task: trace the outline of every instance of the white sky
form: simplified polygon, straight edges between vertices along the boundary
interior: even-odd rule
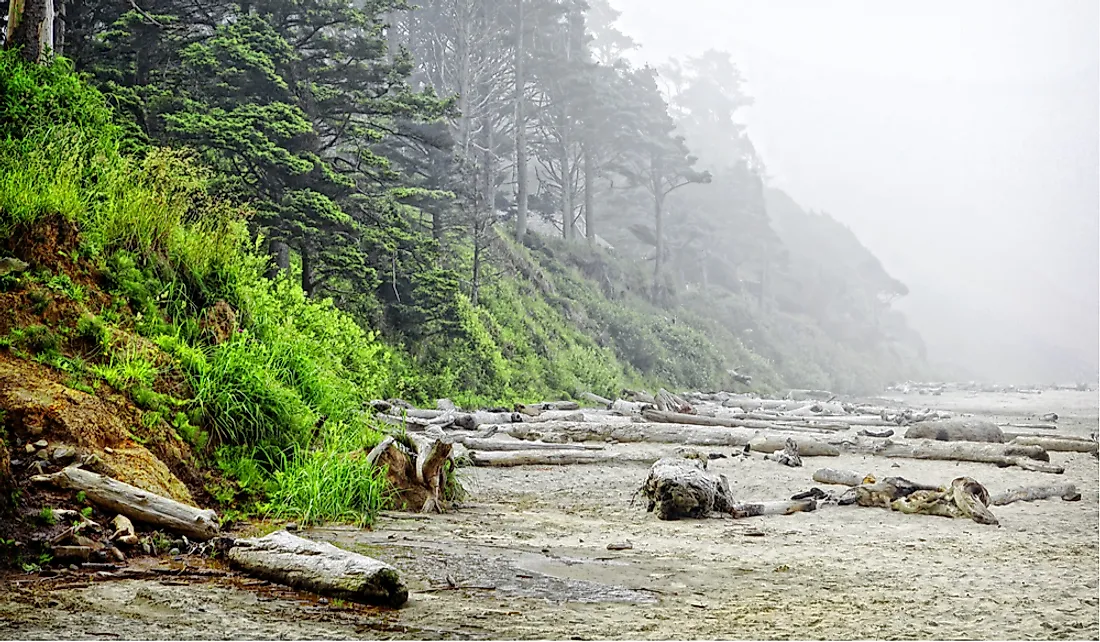
[[[714,48],[730,51],[746,77],[755,102],[744,118],[776,186],[787,191],[806,208],[826,210],[850,226],[894,274],[914,290],[906,309],[937,357],[956,357],[989,375],[1021,376],[1028,352],[1041,343],[1070,349],[1091,364],[1100,361],[1100,4],[1095,0],[987,0],[900,2],[846,0],[610,0],[623,14],[619,27],[642,44],[637,61],[657,62]]]

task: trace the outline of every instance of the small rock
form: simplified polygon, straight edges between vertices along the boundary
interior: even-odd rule
[[[80,546],[87,547],[94,550],[98,550],[102,548],[98,543],[91,539],[82,535],[77,534],[71,537],[73,542]]]
[[[140,543],[143,554],[148,556],[153,555],[153,547],[147,539],[143,539]]]
[[[71,571],[75,571],[79,570],[79,567],[75,564],[70,564],[68,568]]]
[[[9,464],[13,467],[17,467],[22,465],[23,461],[18,459],[12,459]]]
[[[103,451],[108,454],[114,454],[115,451],[111,448],[109,447],[105,447],[104,446]]]
[[[628,541],[624,542],[609,543],[606,548],[611,551],[628,550],[634,549],[632,543]]]
[[[298,524],[294,522],[289,522],[291,523],[286,524],[285,529],[288,531],[296,531],[300,528]]]
[[[169,555],[174,557],[178,556],[182,553],[178,547],[174,547],[169,551]]]
[[[37,425],[33,425],[28,428],[28,432],[29,432],[31,436],[37,437],[41,435],[44,431],[42,427]]]
[[[31,443],[27,443],[24,447],[24,449],[27,454],[31,454],[35,453],[36,449],[36,447]]]
[[[36,456],[39,459],[44,461],[49,459],[49,452],[44,449],[41,450],[37,451]]]
[[[43,449],[47,448],[49,444],[48,441],[43,439],[38,441],[34,443],[35,448]]]
[[[52,458],[55,462],[60,463],[73,459],[77,454],[74,449],[66,446],[60,446],[53,450]]]
[[[116,547],[112,546],[107,549],[109,556],[119,563],[126,562],[126,557],[124,553]]]

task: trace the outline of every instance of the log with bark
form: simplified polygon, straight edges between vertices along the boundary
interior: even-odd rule
[[[196,540],[205,541],[217,536],[219,531],[218,518],[213,510],[199,509],[93,472],[70,466],[56,473],[32,476],[31,481],[35,483],[50,484],[59,488],[83,492],[88,500],[106,510],[118,513],[138,522],[184,535]]]
[[[1037,446],[1018,446],[1010,444],[977,443],[969,442],[945,442],[926,440],[918,440],[908,443],[901,443],[889,441],[875,447],[873,453],[890,458],[904,458],[989,463],[1001,466],[1016,466],[1029,470],[1059,474],[1064,473],[1064,468],[1045,463],[1050,460],[1045,450]]]
[[[311,541],[284,531],[277,531],[261,538],[236,540],[226,555],[230,564],[246,573],[295,588],[360,603],[399,607],[408,600],[408,590],[395,568],[381,561],[339,548],[329,543]]]
[[[388,481],[395,491],[397,504],[409,510],[424,512],[442,512],[446,507],[446,464],[452,455],[453,446],[436,426],[424,435],[406,435],[409,443],[403,444],[393,436],[388,436],[367,454],[367,462],[374,466],[385,466]]]
[[[611,463],[625,460],[619,453],[584,450],[562,449],[549,450],[482,451],[469,450],[468,456],[472,464],[479,467],[508,467],[532,465],[542,466],[553,465],[567,465]]]
[[[728,512],[734,503],[731,497],[727,478],[706,470],[706,461],[697,458],[667,457],[654,462],[640,491],[647,501],[647,512],[656,512],[658,518],[664,520],[707,517],[711,512]]]
[[[954,419],[919,423],[909,428],[904,436],[909,439],[928,439],[954,442],[958,441],[996,443],[1004,443],[1004,436],[1000,428],[993,422],[986,420],[971,418],[960,418]]]
[[[1042,448],[1047,451],[1064,452],[1096,453],[1099,445],[1096,441],[1075,440],[1041,436],[1023,436],[1021,435],[1014,438],[1010,443],[1014,445],[1029,446],[1037,446]]]
[[[1010,489],[993,496],[990,501],[990,505],[1000,506],[1020,501],[1030,502],[1059,496],[1062,500],[1072,502],[1081,500],[1081,495],[1074,484],[1059,484],[1061,485],[1045,486],[1019,487]]]

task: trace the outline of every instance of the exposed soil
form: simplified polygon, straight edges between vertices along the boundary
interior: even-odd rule
[[[472,495],[470,503],[446,515],[385,517],[372,532],[340,527],[313,529],[306,534],[386,560],[400,569],[412,592],[408,605],[397,611],[334,603],[235,575],[210,579],[158,576],[148,579],[93,581],[89,574],[67,573],[49,579],[28,575],[6,577],[12,591],[0,590],[0,638],[61,639],[415,638],[440,639],[630,638],[634,639],[761,638],[838,639],[1099,639],[1098,602],[1100,495],[1097,460],[1088,454],[1050,453],[1051,460],[1067,469],[1059,476],[982,464],[885,459],[859,455],[805,459],[805,468],[786,468],[760,458],[717,459],[711,466],[728,476],[738,498],[781,499],[812,487],[811,472],[823,465],[940,484],[962,475],[974,477],[993,493],[1015,486],[1074,482],[1083,495],[1082,502],[1051,500],[992,508],[1002,526],[860,507],[829,507],[789,516],[661,522],[630,499],[648,470],[642,462],[605,465],[464,470]],[[1016,423],[1052,410],[1060,415],[1057,432],[1084,436],[1096,430],[1100,407],[1095,393],[1053,392],[1037,395],[951,393],[935,398],[908,396],[909,403],[973,412]],[[616,449],[637,454],[671,453],[672,446],[624,445]],[[607,545],[627,543],[633,548],[611,551]],[[205,564],[194,558],[173,563]]]

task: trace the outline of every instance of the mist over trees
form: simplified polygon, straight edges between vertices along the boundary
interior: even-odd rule
[[[216,197],[251,204],[250,228],[269,256],[268,276],[291,275],[309,298],[331,298],[361,322],[407,347],[421,363],[445,363],[481,389],[510,384],[472,363],[516,356],[515,328],[497,318],[501,297],[539,295],[601,350],[610,350],[635,373],[699,385],[731,368],[747,368],[775,384],[864,388],[922,369],[923,345],[891,304],[908,292],[848,230],[826,214],[808,212],[766,183],[765,165],[736,116],[752,104],[735,61],[721,50],[674,60],[658,68],[633,66],[625,57],[637,44],[616,28],[617,13],[606,0],[271,0],[191,2],[110,0],[96,3],[63,3],[54,47],[91,76],[128,123],[130,144],[184,146],[214,172]],[[691,347],[661,347],[673,356],[648,358],[661,325],[675,326],[679,319],[714,356],[696,377],[677,376],[666,360],[691,360]],[[593,299],[573,302],[551,282],[564,269],[579,270]],[[645,340],[601,309],[611,301],[645,316]],[[540,358],[555,359],[548,339],[538,339]],[[494,357],[479,353],[480,324]]]

